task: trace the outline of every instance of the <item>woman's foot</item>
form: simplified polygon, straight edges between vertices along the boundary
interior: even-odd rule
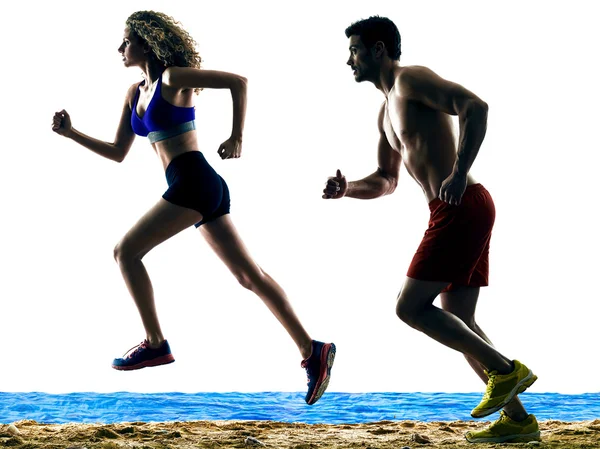
[[[143,342],[127,351],[125,355],[121,358],[117,358],[113,360],[112,367],[117,370],[135,370],[147,367],[157,366],[171,363],[175,361],[168,343],[166,339],[156,348],[152,348],[146,339]]]
[[[324,393],[330,381],[330,372],[334,361],[336,350],[335,344],[331,343],[324,343],[313,340],[312,345],[312,352],[310,356],[301,362],[301,367],[306,369],[308,380],[308,391],[305,400],[309,405],[316,403]]]

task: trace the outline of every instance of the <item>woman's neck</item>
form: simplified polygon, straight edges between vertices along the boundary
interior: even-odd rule
[[[162,74],[166,68],[164,64],[154,59],[153,59],[146,62],[144,66],[141,67],[143,72],[143,76],[146,82],[146,85],[150,85],[154,83]]]

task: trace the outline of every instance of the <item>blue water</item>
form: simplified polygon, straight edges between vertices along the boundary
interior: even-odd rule
[[[0,423],[8,423],[29,418],[42,423],[87,423],[148,422],[208,420],[268,420],[290,422],[339,424],[344,423],[361,423],[385,420],[411,420],[434,421],[471,420],[470,411],[481,399],[481,393],[326,393],[316,405],[308,406],[304,403],[304,394],[272,392],[258,393],[157,393],[149,394],[121,392],[117,393],[80,393],[58,394],[34,393],[0,393]],[[530,413],[534,413],[539,420],[582,421],[600,419],[600,393],[573,395],[546,393],[526,393],[520,396]]]

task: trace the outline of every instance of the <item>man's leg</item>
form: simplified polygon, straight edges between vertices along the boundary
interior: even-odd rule
[[[511,361],[501,354],[489,343],[466,325],[460,318],[449,312],[433,306],[433,302],[447,284],[446,282],[419,281],[408,277],[398,298],[397,313],[400,318],[412,327],[418,329],[437,341],[470,357],[485,367],[488,374],[488,380],[486,392],[481,402],[471,412],[471,416],[477,418],[487,416],[503,408],[518,394],[524,391],[535,382],[537,378],[529,368],[515,360]]]
[[[499,419],[481,430],[468,432],[465,436],[468,441],[474,443],[528,442],[540,440],[539,426],[534,415],[528,414],[516,395],[503,409]],[[461,319],[466,325],[487,342],[492,345],[490,340],[476,323],[474,316],[479,293],[479,287],[461,287],[450,292],[441,293],[441,304],[443,309]],[[467,361],[480,378],[487,384],[488,377],[483,366],[471,357],[465,355]]]
[[[440,294],[442,309],[454,315],[459,318],[474,332],[478,335],[491,346],[493,346],[490,340],[476,323],[475,318],[475,312],[480,289],[479,287],[461,287],[450,292],[445,292]],[[529,416],[518,397],[516,395],[503,409],[508,416],[513,420],[518,422],[525,420]],[[485,367],[479,363],[473,358],[465,354],[466,360],[483,382],[487,384],[489,378],[485,373]]]
[[[437,341],[470,357],[481,364],[489,371],[494,370],[501,374],[509,374],[513,369],[511,361],[500,353],[489,343],[471,329],[458,317],[433,305],[434,300],[449,283],[445,282],[421,281],[407,277],[404,285],[399,295],[396,310],[398,317],[412,327],[426,334]]]

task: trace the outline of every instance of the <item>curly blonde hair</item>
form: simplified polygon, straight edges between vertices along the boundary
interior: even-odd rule
[[[200,68],[202,60],[196,48],[197,44],[190,34],[181,27],[179,22],[175,21],[172,17],[160,12],[150,11],[137,11],[130,15],[126,21],[126,26],[149,45],[155,57],[167,67],[173,66],[184,67]],[[194,89],[197,93],[202,89]]]

